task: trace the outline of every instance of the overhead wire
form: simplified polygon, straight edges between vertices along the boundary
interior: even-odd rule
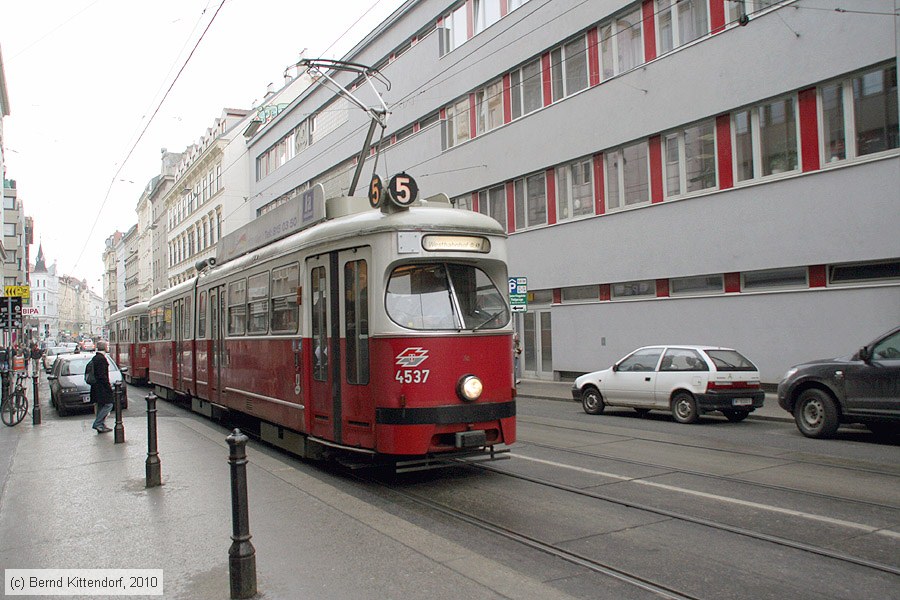
[[[215,12],[171,83],[146,123],[143,129],[114,174],[88,234],[85,238],[85,242],[74,264],[77,267],[88,245],[104,208],[110,196],[112,188],[129,159],[145,134],[181,75],[218,15],[227,0],[222,0]]]

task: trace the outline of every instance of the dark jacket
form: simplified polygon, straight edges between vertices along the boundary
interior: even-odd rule
[[[101,352],[97,352],[88,365],[93,369],[96,381],[91,387],[90,393],[91,401],[99,405],[110,404],[114,402],[113,390],[109,378],[109,364],[105,354]]]

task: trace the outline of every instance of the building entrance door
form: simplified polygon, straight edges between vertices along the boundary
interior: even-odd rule
[[[533,379],[554,380],[552,361],[552,326],[550,309],[525,312],[522,316],[520,336],[524,359],[520,367],[525,378]]]

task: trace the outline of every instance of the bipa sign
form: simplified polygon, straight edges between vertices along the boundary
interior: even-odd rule
[[[35,316],[39,315],[39,309],[36,307],[22,307],[21,314],[25,316]]]

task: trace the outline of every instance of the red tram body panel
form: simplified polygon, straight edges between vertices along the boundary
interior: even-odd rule
[[[142,302],[126,308],[111,315],[109,322],[109,353],[120,367],[127,367],[125,374],[126,381],[130,383],[141,383],[149,381],[149,370],[150,352],[148,332],[148,302]]]
[[[198,265],[201,274],[153,297],[145,308],[149,334],[149,378],[161,396],[190,398],[197,408],[219,407],[251,416],[271,426],[264,429],[276,444],[287,434],[300,436],[301,446],[334,447],[376,456],[413,457],[460,455],[479,450],[493,453],[495,446],[513,444],[516,434],[511,319],[505,291],[507,284],[505,233],[496,221],[478,213],[450,208],[445,195],[403,210],[374,211],[358,198],[338,198],[311,210],[308,195],[302,209],[290,202],[274,211],[288,229],[297,220],[295,232],[243,249],[243,240],[277,229],[265,221],[222,238],[215,266]]]

